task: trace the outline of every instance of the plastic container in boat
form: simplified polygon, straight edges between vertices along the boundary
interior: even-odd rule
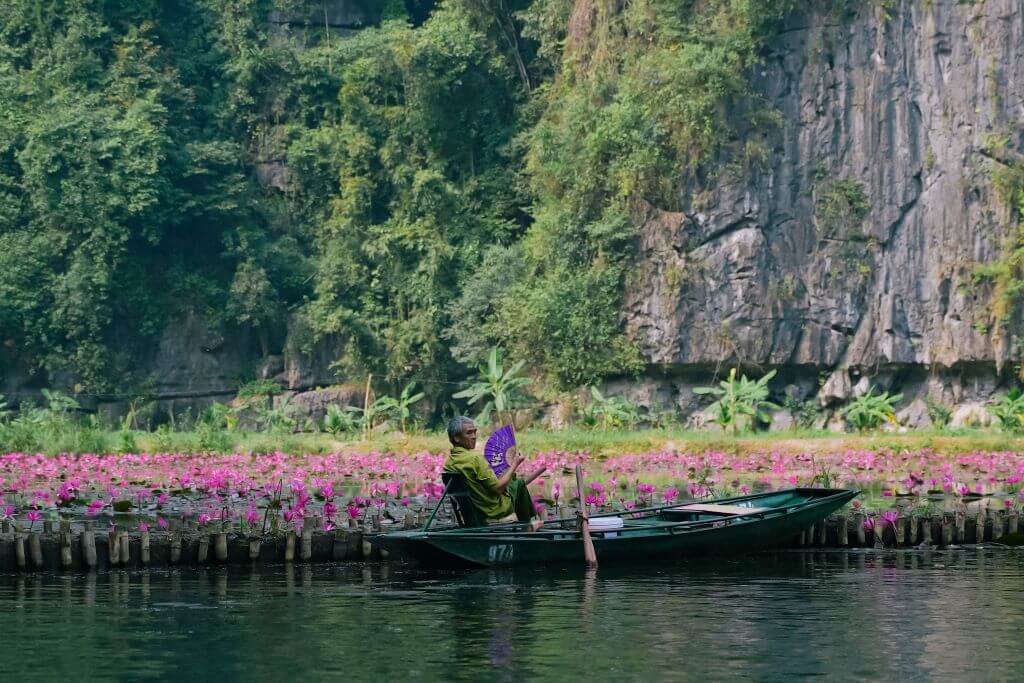
[[[593,532],[603,532],[606,538],[614,538],[618,536],[617,530],[623,529],[623,519],[620,517],[598,517],[589,520],[589,529]]]

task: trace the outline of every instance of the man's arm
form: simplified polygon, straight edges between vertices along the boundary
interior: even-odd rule
[[[517,470],[525,460],[518,453],[512,460],[509,467],[498,480],[494,488],[496,493],[500,495],[504,494],[514,477]]]

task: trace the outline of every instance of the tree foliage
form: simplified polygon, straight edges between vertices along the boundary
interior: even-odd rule
[[[296,319],[317,338],[341,340],[337,368],[406,382],[463,376],[497,345],[529,363],[531,375],[558,390],[587,385],[642,367],[621,315],[623,286],[633,263],[639,213],[651,205],[677,209],[686,179],[711,176],[740,153],[761,108],[747,80],[765,37],[791,4],[772,0],[594,2],[588,19],[571,0],[476,0],[359,2],[371,25],[345,34],[321,21],[322,4],[306,0],[146,0],[131,3],[9,0],[0,7],[0,340],[50,376],[69,376],[93,392],[113,384],[177,314],[191,310],[224,332],[252,330],[263,355],[280,352],[285,327]]]

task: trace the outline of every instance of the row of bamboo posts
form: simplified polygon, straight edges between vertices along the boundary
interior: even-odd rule
[[[132,532],[115,526],[99,532],[92,521],[76,522],[73,529],[71,520],[44,523],[41,532],[18,529],[6,520],[0,529],[0,571],[81,570],[251,563],[334,562],[381,559],[381,550],[368,539],[372,534],[394,527],[415,528],[423,524],[426,512],[409,512],[402,525],[386,525],[379,516],[372,516],[359,525],[353,519],[348,527],[324,530],[320,519],[308,518],[301,529],[258,536],[244,534],[224,522],[200,527],[193,521],[173,520],[168,530]],[[973,513],[957,512],[902,516],[890,521],[853,511],[844,511],[811,526],[794,538],[791,546],[833,548],[948,546],[1007,541],[1018,545],[1021,540],[1018,512],[982,509]]]

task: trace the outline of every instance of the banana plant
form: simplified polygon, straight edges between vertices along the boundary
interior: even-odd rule
[[[492,413],[497,412],[499,419],[504,419],[502,414],[510,411],[521,398],[521,388],[529,383],[529,378],[516,376],[524,365],[525,361],[518,361],[506,370],[502,360],[502,350],[492,347],[487,363],[480,366],[477,380],[471,383],[463,390],[453,395],[453,398],[466,398],[469,405],[483,404],[476,419],[480,422],[489,422]]]
[[[731,368],[728,379],[720,382],[718,387],[699,387],[694,389],[694,393],[700,395],[711,395],[719,397],[709,408],[713,414],[712,420],[736,435],[740,429],[755,421],[770,422],[770,416],[761,408],[780,409],[778,405],[768,400],[769,393],[768,382],[777,374],[774,369],[757,380],[751,380],[742,374],[737,380],[737,368]]]
[[[426,395],[422,392],[413,394],[416,382],[412,382],[405,386],[398,398],[387,396],[378,399],[380,412],[386,413],[398,419],[400,424],[400,430],[405,433],[406,423],[411,415],[411,406],[422,399]]]

